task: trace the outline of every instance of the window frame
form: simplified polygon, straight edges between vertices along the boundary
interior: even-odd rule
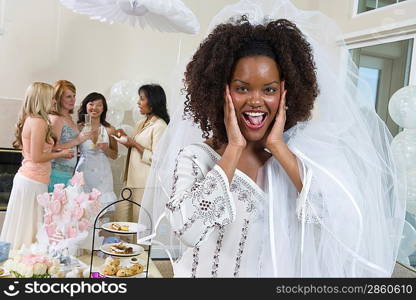
[[[387,43],[396,42],[406,40],[413,39],[413,46],[409,74],[409,85],[416,85],[416,33],[409,34],[405,34],[391,37],[386,37],[375,40],[356,42],[358,43],[353,43],[346,45],[348,51],[355,49],[364,47],[381,45]]]
[[[401,6],[406,3],[410,1],[408,0],[404,1],[395,3],[393,4],[378,8],[373,9],[365,12],[358,13],[359,1],[361,0],[354,0],[352,17],[354,18],[357,17],[374,13],[380,11],[398,7]]]
[[[398,42],[406,40],[413,40],[412,44],[411,55],[411,59],[409,69],[408,86],[412,85],[416,85],[416,31],[411,33],[404,34],[400,34],[393,36],[389,36],[381,37],[375,40],[371,39],[358,41],[345,45],[349,53],[351,53],[351,50],[367,47],[374,46],[382,45],[387,43]],[[399,132],[403,130],[403,128],[399,126]],[[350,54],[347,55],[351,58]]]

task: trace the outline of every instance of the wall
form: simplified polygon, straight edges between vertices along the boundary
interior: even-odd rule
[[[0,0],[0,17],[4,16],[0,23],[4,27],[0,36],[0,102],[8,114],[0,114],[0,147],[10,147],[13,136],[13,128],[25,89],[33,81],[44,81],[52,83],[58,79],[68,79],[76,84],[78,91],[77,96],[79,101],[90,91],[99,91],[108,97],[112,84],[123,79],[134,79],[142,82],[155,81],[165,86],[175,77],[182,77],[176,72],[178,55],[183,61],[190,57],[205,35],[210,20],[224,5],[237,2],[237,0],[217,0],[213,1],[191,0],[184,1],[196,15],[202,25],[199,35],[173,34],[162,33],[149,29],[143,30],[120,24],[112,25],[91,20],[87,16],[76,14],[62,6],[58,0]],[[355,0],[294,0],[298,8],[319,10],[335,19],[347,37],[355,36],[360,32],[385,25],[392,21],[403,23],[411,23],[416,17],[416,1],[407,1],[400,4],[351,18]],[[127,114],[124,122],[132,125],[131,117]],[[169,100],[170,90],[167,90]]]
[[[206,33],[208,25],[213,16],[225,5],[237,2],[236,0],[217,0],[213,1],[191,0],[184,1],[196,15],[201,25],[201,32],[197,35],[160,33],[151,29],[143,30],[120,24],[109,24],[91,20],[87,16],[74,13],[61,5],[58,0],[0,0],[0,11],[0,15],[4,15],[4,32],[0,37],[0,101],[7,101],[7,108],[10,113],[0,118],[1,130],[0,147],[10,147],[13,129],[20,103],[26,88],[32,81],[43,81],[51,83],[59,79],[68,79],[76,85],[78,102],[91,91],[97,91],[109,96],[111,86],[116,82],[123,79],[134,79],[142,82],[155,81],[165,85],[170,82],[173,76],[179,76],[175,71],[177,60],[190,57]],[[305,9],[312,8],[311,0],[296,0],[296,4]],[[132,124],[129,117],[124,122]]]
[[[5,11],[5,33],[0,38],[0,97],[6,98],[20,99],[26,86],[34,80],[50,82],[63,78],[73,81],[77,86],[79,99],[92,90],[96,90],[108,93],[112,84],[122,79],[135,79],[140,80],[151,79],[166,82],[176,63],[180,39],[182,43],[181,53],[182,57],[190,54],[198,44],[210,19],[224,4],[231,1],[186,1],[190,8],[194,11],[201,23],[202,29],[200,35],[170,34],[162,33],[148,29],[142,30],[119,24],[112,25],[91,20],[87,16],[76,14],[62,6],[58,0],[6,0]]]
[[[211,18],[226,4],[236,2],[228,0],[204,1],[184,1],[196,15],[201,25],[201,31],[197,36],[178,33],[162,33],[149,29],[134,28],[123,24],[109,24],[91,20],[86,16],[75,13],[62,6],[58,0],[0,0],[0,10],[0,15],[4,14],[3,33],[0,37],[0,101],[2,109],[8,114],[0,114],[0,147],[10,147],[13,139],[14,126],[26,87],[33,81],[43,81],[51,83],[59,79],[71,80],[77,86],[77,101],[81,101],[85,95],[92,91],[102,92],[108,99],[111,86],[119,80],[132,79],[142,82],[157,82],[166,86],[174,75],[178,60],[190,57],[204,36]],[[116,192],[121,188],[120,176],[124,163],[124,156],[112,162],[114,182]],[[133,125],[131,115],[127,112],[124,123]],[[170,92],[167,88],[168,99]]]
[[[312,9],[319,10],[335,20],[340,27],[348,44],[364,40],[377,39],[386,35],[385,32],[390,35],[395,33],[389,31],[400,31],[400,34],[407,33],[416,32],[416,1],[410,0],[357,15],[354,13],[356,0],[313,0],[307,9]]]

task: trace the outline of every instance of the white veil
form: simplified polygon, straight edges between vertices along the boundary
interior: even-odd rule
[[[308,277],[389,277],[393,270],[403,228],[405,209],[405,199],[402,191],[398,189],[396,171],[390,148],[391,136],[386,126],[378,117],[373,108],[366,106],[366,92],[356,90],[356,68],[340,38],[341,33],[335,23],[320,12],[299,10],[288,0],[244,0],[235,4],[227,6],[215,16],[209,28],[209,32],[219,23],[232,22],[231,18],[246,15],[251,24],[264,24],[276,19],[288,19],[296,24],[311,45],[317,69],[317,76],[320,93],[315,103],[312,120],[297,124],[285,133],[289,147],[298,158],[303,178],[303,189],[300,195],[287,183],[289,179],[276,160],[269,160],[266,166],[267,178],[267,203],[263,234],[263,260],[269,264],[259,264],[261,276]],[[181,85],[177,84],[175,103],[177,109],[154,154],[152,166],[142,204],[145,209],[152,212],[153,224],[162,220],[165,207],[171,193],[174,174],[175,160],[180,149],[192,143],[202,141],[202,133],[192,121],[183,119],[184,96],[179,93]],[[156,244],[164,244],[176,258],[181,254],[180,244],[172,234],[166,224],[145,237],[141,234],[139,242],[153,237]],[[139,222],[146,223],[140,215]]]

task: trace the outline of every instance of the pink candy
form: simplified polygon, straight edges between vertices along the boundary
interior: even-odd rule
[[[52,223],[51,224],[45,225],[45,229],[47,233],[48,236],[51,237],[55,234],[57,226],[55,225],[57,224]]]
[[[77,204],[74,208],[73,214],[72,214],[75,219],[80,220],[84,214],[84,209],[82,208],[78,205]]]
[[[48,193],[44,193],[42,194],[37,196],[37,200],[40,206],[41,205],[42,207],[46,207],[48,205],[49,201],[50,198]]]
[[[76,237],[77,233],[77,228],[76,230],[75,226],[69,225],[67,225],[66,231],[66,235],[68,238],[72,238]]]
[[[43,227],[48,237],[48,241],[44,242],[51,244],[58,244],[63,240],[77,238],[79,234],[88,230],[92,226],[92,222],[101,208],[101,204],[99,200],[101,192],[95,188],[89,193],[80,192],[83,190],[75,186],[81,186],[85,184],[82,172],[77,172],[70,181],[73,187],[68,189],[62,184],[55,184],[53,193],[45,193],[38,196],[37,200],[40,206],[44,207]]]
[[[48,208],[50,212],[54,215],[58,215],[60,213],[61,207],[61,202],[58,200],[54,200],[48,203]]]
[[[87,219],[84,218],[80,220],[78,224],[79,231],[82,232],[88,229],[88,227],[92,225],[92,223]]]
[[[94,188],[93,187],[91,194],[90,192],[89,200],[93,200],[92,201],[99,199],[98,198],[101,194],[101,192]]]
[[[53,197],[55,200],[59,200],[62,204],[65,204],[67,201],[66,197],[66,193],[64,189],[65,185],[63,184],[55,184],[54,186]]]
[[[52,223],[52,215],[50,214],[48,214],[44,216],[44,221],[45,225],[48,225]]]

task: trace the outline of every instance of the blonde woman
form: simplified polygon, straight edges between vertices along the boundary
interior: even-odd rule
[[[71,114],[73,114],[76,101],[76,89],[73,83],[66,80],[59,80],[54,85],[54,94],[55,104],[51,111],[50,116],[52,131],[57,140],[55,150],[67,149],[71,149],[76,153],[78,145],[91,138],[92,134],[90,131],[80,133],[77,125],[73,120]],[[51,193],[55,184],[62,183],[66,185],[71,177],[72,177],[77,163],[77,158],[76,155],[71,159],[69,160],[59,158],[52,161],[52,169],[50,183],[48,189]]]
[[[23,160],[20,168],[15,176],[4,223],[1,233],[0,240],[10,242],[12,249],[20,249],[23,244],[29,245],[35,241],[38,223],[42,221],[42,211],[36,200],[38,195],[47,192],[47,186],[50,180],[51,164],[51,159],[62,158],[69,159],[73,158],[73,151],[68,149],[57,152],[52,152],[54,141],[52,137],[52,132],[47,112],[50,110],[53,96],[53,87],[49,84],[38,82],[34,82],[28,87],[16,127],[15,140],[12,147],[22,149]]]

